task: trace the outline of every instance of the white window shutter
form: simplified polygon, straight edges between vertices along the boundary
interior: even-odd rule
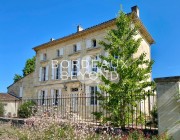
[[[86,40],[86,48],[90,48],[91,46],[91,40]]]
[[[77,63],[77,75],[80,75],[81,63],[81,58],[78,58],[77,61],[78,65]]]
[[[46,69],[46,75],[45,80],[48,80],[49,66],[47,64]]]
[[[92,61],[91,57],[87,57],[86,60],[86,70],[87,72],[91,72],[92,70]]]
[[[62,103],[62,91],[63,90],[59,89],[58,102],[60,106]]]
[[[44,60],[43,59],[43,54],[41,52],[40,57],[40,61]]]
[[[51,100],[53,106],[54,104],[54,89],[51,89]]]
[[[42,105],[40,104],[41,102],[41,98],[42,98],[41,94],[41,90],[39,90],[38,93],[38,105]]]
[[[79,41],[77,44],[77,51],[81,50],[81,43]]]
[[[60,55],[61,57],[64,53],[64,49],[62,47],[60,50]]]
[[[52,68],[52,80],[56,79],[55,78],[55,74],[54,76],[55,72],[55,68]]]
[[[45,92],[45,96],[44,97],[45,101],[45,105],[49,104],[48,103],[48,90],[46,88]]]
[[[42,67],[40,67],[39,72],[39,81],[41,81],[42,77],[41,78],[42,74]]]
[[[98,54],[97,56],[97,61],[100,62],[101,62],[100,56]],[[98,73],[101,72],[101,68],[97,67],[97,71]]]
[[[89,106],[90,104],[90,97],[91,99],[90,94],[90,86],[86,86],[86,91],[85,89],[86,93],[85,91],[86,97],[86,106]]]
[[[99,87],[97,85],[97,92],[100,93],[101,93],[101,91]],[[99,100],[97,100],[97,105],[99,105]]]
[[[68,62],[68,76],[71,77],[71,73],[72,65],[72,61],[70,59]]]
[[[59,75],[61,80],[62,76],[62,67],[60,63],[59,65],[60,69],[59,72],[60,70],[60,75]]]

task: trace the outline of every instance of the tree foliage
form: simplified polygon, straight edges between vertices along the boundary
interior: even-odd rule
[[[23,78],[21,75],[15,74],[13,79],[14,81],[14,83],[18,81]]]
[[[134,23],[133,25],[132,16],[128,15],[121,11],[118,16],[116,20],[116,29],[110,30],[105,38],[105,41],[100,41],[100,43],[108,53],[108,56],[101,56],[102,61],[98,65],[102,70],[102,66],[106,71],[113,72],[112,66],[116,67],[116,72],[119,77],[117,81],[112,81],[108,79],[103,75],[101,75],[101,80],[103,84],[99,86],[102,92],[108,94],[108,99],[102,94],[97,93],[99,98],[101,100],[102,107],[110,114],[102,119],[106,122],[110,122],[114,126],[120,126],[124,128],[129,117],[129,112],[133,112],[133,108],[135,108],[141,100],[144,100],[146,96],[153,94],[154,84],[151,80],[151,74],[153,62],[146,57],[147,53],[143,53],[135,57],[135,53],[136,54],[140,46],[142,39],[135,39],[135,37],[138,33],[138,28]],[[111,65],[104,65],[104,61]]]
[[[36,103],[32,101],[29,101],[24,103],[19,107],[18,112],[18,116],[21,118],[26,118],[30,117],[33,113],[34,110],[33,110],[36,104]]]
[[[35,61],[36,61],[35,57],[32,58],[27,60],[25,66],[23,70],[23,75],[24,77],[29,74],[33,72],[35,69]]]

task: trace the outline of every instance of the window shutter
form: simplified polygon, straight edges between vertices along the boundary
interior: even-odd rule
[[[60,50],[60,55],[61,57],[64,53],[64,49],[62,47]]]
[[[60,74],[59,75],[61,80],[62,76],[62,66],[63,65],[59,64],[60,69],[59,72]]]
[[[62,91],[63,90],[59,89],[58,102],[60,106],[62,103]]]
[[[51,89],[51,100],[53,106],[54,104],[54,89]]]
[[[90,94],[90,87],[88,86],[86,86],[86,93],[85,91],[86,97],[86,106],[89,106],[90,104],[90,97],[91,99]]]
[[[100,62],[101,60],[98,54],[97,56],[97,61]],[[97,67],[97,71],[98,73],[101,72],[101,68]]]
[[[46,75],[45,80],[48,80],[48,76],[49,66],[47,64],[46,69]]]
[[[42,90],[38,91],[38,105],[41,105],[41,91]]]
[[[91,46],[91,40],[86,40],[86,48],[90,48]]]
[[[43,59],[43,54],[41,52],[40,57],[40,61],[44,60]]]
[[[71,77],[71,72],[72,66],[72,62],[73,61],[69,60],[68,65],[68,76]]]
[[[56,79],[55,78],[55,74],[54,76],[55,72],[55,68],[52,68],[52,80]]]
[[[92,61],[91,57],[87,57],[86,60],[86,70],[87,72],[91,72],[92,70]]]
[[[42,74],[42,67],[40,67],[39,72],[39,81],[41,81],[42,77],[41,78]]]
[[[81,58],[78,58],[77,61],[77,75],[80,75],[81,63]]]
[[[81,43],[79,41],[77,44],[77,51],[81,50]]]
[[[45,92],[45,96],[44,97],[45,101],[45,105],[48,105],[49,104],[48,99],[48,90],[46,88]]]

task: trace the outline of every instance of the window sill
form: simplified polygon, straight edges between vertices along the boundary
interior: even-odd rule
[[[96,50],[102,48],[99,46],[95,46],[97,47],[93,47],[87,48],[87,51]]]
[[[79,51],[71,53],[71,54],[68,55],[70,56],[75,55],[80,53],[81,51],[80,49]]]

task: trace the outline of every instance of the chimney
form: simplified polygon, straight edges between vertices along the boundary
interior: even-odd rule
[[[79,24],[77,27],[77,32],[83,31],[83,29]]]
[[[135,6],[131,7],[132,12],[136,13],[137,16],[140,17],[140,12],[138,6]]]
[[[54,38],[50,38],[50,42],[56,40]]]

